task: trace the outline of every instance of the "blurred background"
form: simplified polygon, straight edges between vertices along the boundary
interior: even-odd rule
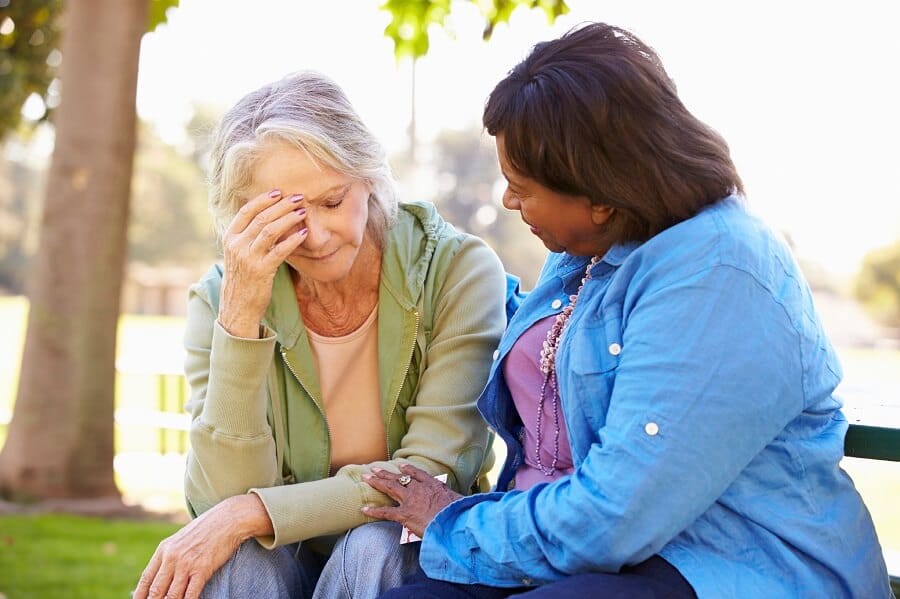
[[[389,151],[403,198],[430,200],[459,228],[486,238],[527,290],[534,282],[547,250],[500,203],[501,184],[492,141],[480,128],[481,106],[495,83],[539,41],[555,37],[583,20],[601,20],[633,30],[658,51],[687,108],[725,136],[746,187],[751,208],[788,239],[814,292],[816,305],[843,362],[845,377],[840,389],[850,419],[900,427],[900,256],[900,36],[896,35],[900,5],[871,0],[853,3],[590,0],[542,1],[294,0],[151,0],[136,52],[136,138],[133,167],[123,192],[125,211],[109,209],[109,217],[125,227],[121,285],[114,275],[119,301],[109,304],[114,362],[107,374],[112,413],[93,416],[110,419],[112,469],[98,458],[114,485],[55,487],[48,492],[18,493],[15,473],[29,444],[24,440],[0,453],[0,513],[21,514],[27,505],[56,505],[63,511],[108,515],[112,504],[123,514],[159,514],[176,523],[185,521],[180,479],[187,445],[181,339],[187,287],[218,258],[206,207],[205,172],[209,130],[221,113],[246,92],[296,69],[318,69],[336,80]],[[114,1],[39,2],[0,0],[0,135],[0,447],[13,429],[17,400],[36,416],[53,420],[53,401],[27,398],[20,387],[29,318],[29,294],[48,289],[47,271],[77,269],[86,256],[65,242],[117,224],[104,223],[106,192],[66,196],[91,187],[53,158],[60,143],[54,123],[68,100],[59,77],[68,25],[64,13],[87,4],[98,16],[120,9]],[[847,459],[843,462],[873,513],[892,572],[900,572],[900,470],[893,464]],[[14,573],[29,555],[24,539],[44,525],[47,535],[68,534],[68,521],[18,520],[0,515],[0,596],[55,596],[61,587],[32,588]],[[110,272],[101,268],[75,279],[61,278],[54,292],[82,298],[103,287]],[[154,528],[124,570],[136,576],[161,534]],[[97,534],[98,559],[124,559],[122,542],[106,540],[108,528]],[[79,38],[103,37],[104,18],[80,23]],[[69,228],[56,228],[52,218],[69,206]],[[86,424],[71,435],[92,437]],[[94,99],[117,90],[91,89]],[[51,370],[35,379],[56,378]]]

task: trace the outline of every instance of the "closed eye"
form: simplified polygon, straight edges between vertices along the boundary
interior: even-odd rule
[[[340,207],[347,195],[350,189],[349,185],[345,187],[339,195],[326,201],[323,205],[325,208],[334,210]]]

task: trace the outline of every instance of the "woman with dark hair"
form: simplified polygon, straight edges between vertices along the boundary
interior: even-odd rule
[[[820,324],[807,284],[784,242],[744,208],[742,185],[723,139],[686,109],[654,51],[628,31],[603,24],[588,24],[538,46],[492,91],[484,111],[484,126],[495,137],[501,170],[508,183],[503,200],[551,250],[537,284],[507,326],[478,406],[509,449],[494,492],[462,498],[420,470],[402,465],[400,475],[377,469],[363,478],[392,498],[398,506],[363,508],[369,516],[402,522],[423,538],[420,556],[421,573],[383,597],[708,597],[891,597],[886,569],[871,518],[849,477],[839,467],[847,424],[834,391],[842,377],[838,359]]]

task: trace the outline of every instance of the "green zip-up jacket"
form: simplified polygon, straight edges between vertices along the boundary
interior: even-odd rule
[[[442,220],[430,203],[401,204],[397,223],[386,232],[378,307],[378,338],[380,395],[388,452],[384,462],[344,467],[330,475],[330,440],[314,362],[287,266],[282,264],[273,282],[273,296],[263,321],[261,339],[233,338],[217,322],[221,268],[214,265],[190,291],[187,316],[185,373],[192,392],[187,408],[192,413],[191,442],[185,477],[186,501],[193,516],[234,495],[253,491],[261,498],[274,526],[274,537],[257,539],[267,548],[342,532],[371,520],[360,512],[362,505],[389,505],[391,500],[362,482],[361,476],[375,466],[395,471],[402,462],[411,462],[432,474],[447,473],[449,486],[465,494],[476,485],[484,489],[483,474],[491,458],[488,430],[475,405],[506,322],[504,269],[495,253],[481,239],[459,232]]]

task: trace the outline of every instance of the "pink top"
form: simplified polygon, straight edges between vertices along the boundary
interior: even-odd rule
[[[558,405],[558,418],[560,431],[558,457],[555,473],[546,476],[539,468],[535,457],[537,412],[543,378],[539,368],[541,347],[556,318],[554,314],[535,323],[518,339],[511,349],[503,364],[503,374],[517,410],[524,425],[524,463],[518,468],[515,478],[515,489],[523,490],[541,482],[550,482],[574,471],[561,401]],[[552,394],[548,386],[545,396],[541,426],[541,462],[546,471],[553,462],[554,440],[556,427],[553,412]]]
[[[320,387],[331,440],[331,466],[333,472],[348,464],[366,464],[388,458],[386,435],[381,412],[377,344],[377,304],[366,321],[355,331],[340,337],[326,337],[307,330],[319,377]]]

